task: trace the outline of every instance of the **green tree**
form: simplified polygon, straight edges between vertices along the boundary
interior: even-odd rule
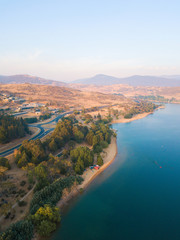
[[[55,139],[52,139],[50,143],[49,142],[49,147],[50,151],[54,152],[57,151],[58,147],[56,143]]]
[[[23,221],[19,221],[14,224],[10,225],[10,226],[5,232],[1,233],[0,234],[0,240],[31,240],[33,236],[33,225],[31,221],[25,220],[21,220]]]
[[[94,137],[93,135],[93,147],[97,145],[99,143],[98,138],[99,137],[95,135]]]
[[[0,166],[6,167],[8,169],[12,168],[11,167],[9,163],[8,159],[4,158],[5,157],[0,157]]]
[[[37,231],[40,236],[45,236],[45,237],[50,235],[50,233],[56,230],[56,224],[52,222],[46,220],[42,220],[38,227],[37,226]]]
[[[45,207],[40,207],[37,211],[32,217],[32,220],[35,225],[36,228],[38,233],[42,236],[49,236],[51,232],[55,230],[56,228],[57,223],[59,223],[61,219],[60,214],[59,208],[57,207],[53,207],[47,204],[43,206]]]
[[[88,144],[92,146],[93,145],[93,141],[94,133],[92,130],[90,130],[86,137],[86,141],[87,139]]]
[[[97,164],[100,166],[104,165],[103,164],[103,160],[100,154],[97,156]]]
[[[84,165],[83,161],[79,156],[77,163],[75,165],[75,170],[76,174],[82,175],[84,171]]]
[[[62,151],[63,157],[64,159],[68,158],[69,152],[68,150],[64,148],[63,153]]]
[[[28,159],[29,160],[27,155],[25,151],[23,151],[22,155],[18,161],[17,165],[18,165],[19,168],[25,167],[28,163]]]
[[[38,179],[46,179],[47,177],[48,171],[46,166],[44,165],[43,164],[44,163],[39,164],[35,169],[35,174]]]
[[[14,139],[25,136],[26,133],[30,133],[27,123],[21,118],[16,118],[13,116],[4,115],[0,115],[0,143],[4,144]]]

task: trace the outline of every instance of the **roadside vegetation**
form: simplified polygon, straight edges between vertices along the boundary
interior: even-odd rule
[[[24,120],[25,120],[27,124],[37,123],[38,122],[38,118],[36,117],[32,117],[30,118],[24,118]]]
[[[30,133],[28,126],[26,122],[26,121],[21,118],[19,118],[19,119],[12,116],[6,115],[0,115],[0,143],[3,144],[10,142],[10,141],[15,139],[24,137],[27,133]]]
[[[1,157],[0,158],[0,166],[3,167],[7,168],[9,171],[11,168],[10,164],[7,158]]]
[[[48,119],[52,117],[52,114],[50,113],[45,113],[39,116],[40,117],[36,117],[24,118],[24,120],[27,121],[25,122],[29,124],[36,123],[39,121],[43,121]]]
[[[52,114],[50,113],[45,113],[41,115],[40,114],[39,120],[43,121],[48,119],[51,118]]]

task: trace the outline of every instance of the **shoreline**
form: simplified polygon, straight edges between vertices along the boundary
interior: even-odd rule
[[[102,172],[114,161],[117,155],[118,151],[116,137],[112,137],[111,139],[111,143],[109,145],[104,151],[102,154],[103,160],[104,160],[104,164],[101,166],[99,170],[94,170],[96,169],[90,170],[92,169],[87,169],[83,174],[82,176],[84,180],[81,184],[73,187],[69,193],[67,192],[64,194],[63,195],[61,199],[57,204],[58,207],[62,208],[65,206],[67,206],[69,201],[75,196],[83,190],[87,188],[90,183]]]
[[[84,179],[83,183],[80,185],[78,185],[78,189],[85,188],[94,180],[97,175],[98,175],[108,167],[115,159],[117,155],[118,151],[117,146],[117,142],[116,137],[112,137],[111,139],[111,143],[109,145],[107,149],[105,149],[103,154],[101,154],[103,158],[104,163],[103,164],[100,168],[99,170],[92,170],[88,169],[82,176]]]
[[[95,169],[92,170],[88,169],[84,172],[82,176],[84,178],[84,182],[83,180],[82,184],[75,186],[68,192],[66,191],[63,195],[61,199],[57,204],[58,207],[62,208],[65,206],[67,206],[69,201],[75,196],[82,191],[87,188],[90,183],[102,172],[114,161],[117,155],[118,151],[116,137],[112,137],[111,139],[111,143],[109,144],[108,148],[104,149],[104,153],[103,152],[102,155],[104,162],[104,163],[100,168],[99,170],[95,170]],[[114,119],[112,122],[112,124],[117,123],[126,123],[141,119],[146,117],[151,114],[160,109],[165,108],[164,106],[160,106],[153,112],[151,112],[139,114],[130,119]],[[104,154],[107,156],[103,157]]]
[[[83,192],[83,190],[87,188],[89,185],[96,177],[113,163],[116,157],[118,152],[117,143],[117,139],[116,137],[112,137],[111,139],[111,143],[109,145],[107,149],[105,149],[103,154],[107,154],[106,155],[104,159],[104,164],[101,166],[99,170],[92,170],[95,172],[92,172],[93,171],[89,169],[84,172],[82,176],[84,179],[84,181],[79,185],[75,185],[74,188],[73,186],[69,192],[67,191],[65,192],[60,200],[56,205],[57,207],[61,208],[62,211],[64,209],[62,208],[68,207],[69,201],[70,201],[79,194]],[[117,121],[112,120],[112,124],[117,123],[126,123],[134,121],[140,119],[144,118],[149,115],[162,108],[166,108],[164,106],[160,106],[153,112],[145,113],[137,115],[130,119],[117,119]],[[91,172],[91,174],[87,174],[90,173]],[[33,239],[36,240],[36,239],[37,238]],[[113,155],[112,153],[113,151]]]
[[[120,119],[113,119],[112,124],[119,123],[127,123],[137,120],[147,117],[147,116],[152,114],[156,111],[160,109],[164,109],[165,108],[162,104],[162,106],[160,106],[157,108],[152,112],[147,112],[135,115],[135,116],[129,119],[122,118]]]
[[[144,118],[151,114],[153,114],[153,112],[148,112],[150,113],[144,113],[136,115],[133,117],[129,119],[122,118],[120,119],[113,119],[112,124],[119,123],[127,123],[137,120]]]
[[[82,176],[84,180],[82,183],[82,184],[75,186],[68,192],[66,191],[63,195],[61,199],[57,204],[58,207],[62,208],[68,205],[68,202],[75,196],[82,191],[87,188],[90,183],[102,172],[114,161],[117,155],[118,150],[117,145],[116,137],[112,137],[111,139],[111,143],[109,145],[107,149],[104,149],[104,153],[102,155],[104,162],[104,163],[100,168],[99,170],[95,170],[95,169],[92,170],[88,169],[84,172]],[[123,119],[125,118],[119,119],[114,119],[112,122],[112,124],[117,123],[126,123],[130,122],[144,118],[158,110],[162,108],[164,108],[164,106],[160,106],[153,112],[151,112],[139,114],[135,116],[130,119]],[[104,158],[103,156],[105,154],[106,155]]]

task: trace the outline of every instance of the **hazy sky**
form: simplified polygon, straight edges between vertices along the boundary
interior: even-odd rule
[[[0,75],[21,74],[29,74],[59,80],[73,80],[91,76],[101,73],[119,77],[137,74],[151,75],[172,74],[180,74],[180,0],[62,0],[0,0]]]

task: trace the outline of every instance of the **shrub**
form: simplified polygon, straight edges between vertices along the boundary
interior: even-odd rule
[[[124,118],[129,119],[133,117],[133,114],[132,113],[128,113],[124,115]]]
[[[107,148],[108,146],[108,142],[104,141],[103,141],[99,144],[103,147],[101,148]]]
[[[28,188],[28,190],[31,190],[32,189],[32,185],[29,185]]]
[[[22,182],[21,180],[20,186],[24,186],[26,183],[27,182],[23,180]]]
[[[18,201],[18,206],[21,207],[28,205],[27,204],[27,202],[23,201]]]
[[[0,166],[2,166],[8,169],[11,169],[11,167],[7,158],[1,157],[0,158]]]
[[[98,145],[97,144],[94,148],[94,153],[101,153],[103,149],[102,146]]]

